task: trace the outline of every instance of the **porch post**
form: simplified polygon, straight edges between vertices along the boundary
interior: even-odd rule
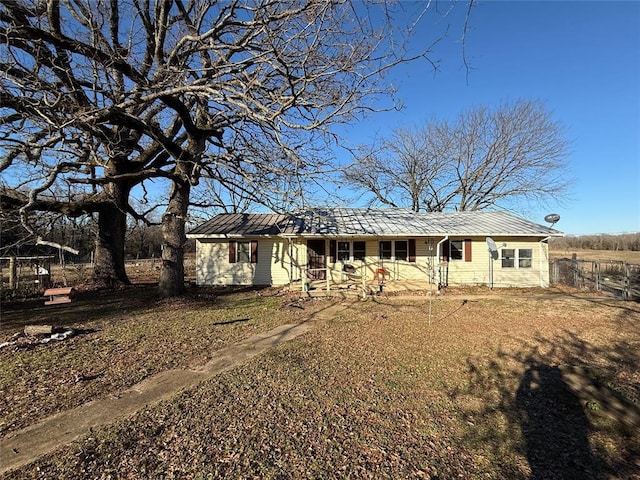
[[[327,292],[331,291],[330,290],[329,268],[330,255],[331,251],[331,246],[326,243],[331,240],[325,240],[325,252],[329,252],[329,255],[325,254],[325,272],[326,284]]]
[[[309,285],[309,257],[308,238],[304,242],[304,257],[303,255],[304,262],[298,262],[298,265],[300,273],[301,284],[301,288],[303,292],[307,292],[310,290]]]
[[[289,275],[288,273],[289,279],[289,289],[290,291],[292,287],[293,277],[293,247],[291,237],[287,238],[288,243],[289,259]]]

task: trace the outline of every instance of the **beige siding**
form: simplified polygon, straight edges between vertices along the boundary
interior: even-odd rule
[[[485,238],[472,238],[472,261],[468,262],[464,260],[451,260],[448,265],[448,285],[490,285],[490,261],[493,267],[493,287],[523,287],[548,286],[548,255],[545,243],[543,246],[537,238],[505,238],[495,237],[494,239],[499,251],[497,260],[490,260],[488,249]],[[501,254],[504,242],[507,249],[532,249],[532,260],[530,268],[508,267],[502,267]],[[470,238],[453,238],[449,240],[466,240]]]
[[[427,245],[429,240],[434,247],[441,239],[416,238],[416,262],[389,260],[379,261],[378,240],[367,240],[366,245],[366,257],[365,262],[354,261],[329,264],[331,280],[335,282],[347,281],[348,277],[342,272],[344,263],[348,263],[356,267],[357,275],[365,274],[366,281],[373,281],[377,268],[384,267],[387,281],[424,280],[427,284],[431,278],[436,282],[439,269],[439,262],[435,256],[431,256]],[[530,268],[503,268],[500,258],[493,260],[493,287],[532,287],[539,286],[548,287],[549,268],[548,263],[548,243],[542,243],[536,238],[511,238],[493,238],[501,251],[503,242],[507,244],[506,249],[532,249],[532,260]],[[448,285],[490,285],[489,254],[485,237],[467,237],[463,238],[453,238],[449,240],[471,240],[471,261],[457,260],[448,262]],[[400,237],[392,241],[409,239]]]
[[[296,265],[300,252],[299,243],[289,244],[289,240],[273,239],[255,239],[258,243],[258,263],[229,263],[228,254],[229,248],[227,240],[207,240],[199,239],[196,243],[197,266],[196,273],[196,281],[198,285],[284,285],[289,283],[290,279],[295,280],[299,279],[299,270]],[[241,241],[249,241],[253,239],[244,239]]]
[[[306,274],[307,252],[305,239],[272,239],[258,238],[258,260],[257,264],[228,262],[228,240],[200,240],[196,241],[197,259],[196,282],[201,285],[284,285],[292,281],[298,281]],[[442,238],[430,239],[416,237],[416,262],[389,260],[379,261],[379,240],[349,238],[348,241],[365,241],[366,254],[365,261],[329,262],[330,249],[329,240],[325,241],[329,281],[338,283],[356,280],[369,283],[375,280],[377,268],[384,268],[386,281],[419,280],[428,283],[435,273],[437,283],[438,259],[429,255],[427,241],[435,246]],[[492,261],[493,269],[493,287],[521,287],[548,286],[548,244],[536,238],[512,238],[493,238],[501,251],[503,242],[507,248],[532,250],[531,268],[503,268],[500,258]],[[485,237],[466,237],[459,240],[472,240],[472,261],[457,260],[448,262],[448,285],[490,285],[489,256]],[[355,275],[347,275],[344,271],[345,262],[356,268]],[[392,240],[409,240],[401,237]]]

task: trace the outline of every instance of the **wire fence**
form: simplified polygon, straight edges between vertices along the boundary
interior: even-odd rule
[[[51,267],[55,262],[55,256],[26,256],[24,257],[4,257],[0,258],[0,284],[3,294],[8,291],[10,295],[27,295],[42,291],[51,285]]]
[[[72,286],[76,287],[92,283],[93,270],[94,266],[91,262],[69,262],[61,264],[57,256],[25,256],[21,257],[0,257],[0,296],[3,301],[8,299],[29,297],[38,295],[48,288],[53,287]],[[158,282],[162,260],[157,257],[141,259],[131,259],[125,261],[125,269],[129,280],[135,283],[141,283]],[[184,259],[185,275],[185,280],[195,279],[195,256],[189,255]]]
[[[564,285],[584,290],[609,292],[628,300],[640,300],[640,265],[616,260],[603,260],[595,261],[564,258],[552,260],[550,264],[550,281],[552,285]]]

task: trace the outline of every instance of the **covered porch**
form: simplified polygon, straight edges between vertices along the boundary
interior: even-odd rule
[[[370,275],[348,274],[339,275],[337,279],[329,270],[329,275],[322,279],[315,279],[311,278],[306,282],[301,282],[297,285],[290,286],[294,290],[298,290],[312,296],[349,295],[364,297],[383,293],[390,294],[423,292],[437,292],[438,288],[437,282],[427,277],[420,279],[395,278],[388,276],[389,272],[383,273],[377,269]]]
[[[446,285],[448,277],[448,262],[438,262],[444,239],[439,237],[361,236],[337,237],[307,238],[303,240],[303,254],[300,259],[298,281],[291,282],[290,289],[319,294],[350,293],[361,296],[379,293],[426,291]]]

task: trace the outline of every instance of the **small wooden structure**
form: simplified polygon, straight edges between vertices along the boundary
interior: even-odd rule
[[[73,295],[75,291],[72,287],[61,287],[57,288],[52,288],[48,289],[44,292],[44,296],[49,297],[49,301],[45,301],[45,305],[53,305],[57,304],[70,303],[72,300]]]
[[[25,289],[38,288],[47,288],[51,280],[51,261],[55,256],[25,256],[21,257],[13,256],[7,257],[0,257],[0,268],[2,288],[7,288],[10,290],[15,290],[21,288]]]

